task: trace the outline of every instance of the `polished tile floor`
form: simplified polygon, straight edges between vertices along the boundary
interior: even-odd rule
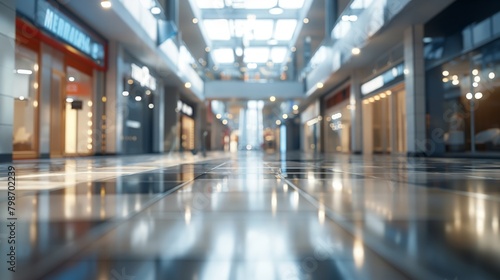
[[[5,174],[0,174],[0,214],[2,226],[0,230],[0,279],[104,279],[118,280],[167,279],[288,279],[498,279],[500,274],[500,161],[464,159],[410,159],[406,157],[290,154],[284,155],[253,152],[241,152],[234,154],[213,153],[206,158],[194,156],[141,156],[22,161],[13,164],[16,169],[16,273],[7,271],[7,164],[0,166]]]

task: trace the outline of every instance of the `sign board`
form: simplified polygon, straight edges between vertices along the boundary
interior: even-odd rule
[[[39,26],[62,41],[68,44],[84,54],[100,65],[104,65],[104,59],[105,55],[104,48],[105,42],[98,37],[90,33],[82,26],[45,1],[38,0],[37,15],[36,21]]]
[[[156,90],[156,79],[152,76],[150,74],[148,67],[145,66],[141,67],[137,65],[132,63],[131,66],[131,78],[139,82],[141,86],[150,88],[152,90]]]

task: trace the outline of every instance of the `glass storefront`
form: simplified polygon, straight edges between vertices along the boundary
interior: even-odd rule
[[[434,75],[429,75],[429,79],[440,80],[441,90],[434,90],[433,94],[442,94],[443,108],[445,122],[443,138],[446,152],[500,151],[500,117],[499,113],[500,107],[500,55],[500,39],[487,45],[456,58],[440,66],[438,71],[433,71]]]
[[[366,97],[363,101],[363,149],[367,154],[376,153],[406,153],[407,142],[406,138],[407,132],[406,103],[405,97],[404,82],[387,90],[377,92]]]
[[[66,67],[66,75],[67,79],[66,83],[65,102],[65,155],[71,155],[75,154],[82,155],[93,153],[93,133],[94,129],[93,118],[93,80],[91,76],[72,67]]]
[[[351,106],[349,105],[349,101],[343,101],[342,103],[335,106],[326,110],[325,135],[325,152],[329,153],[338,152],[344,152],[346,153],[350,151],[351,141],[350,133],[351,125],[351,116],[350,112]]]
[[[38,144],[38,102],[39,74],[38,53],[21,45],[17,45],[16,48],[14,84],[16,85],[16,93],[18,96],[14,102],[13,146],[14,158],[33,158],[37,156]]]

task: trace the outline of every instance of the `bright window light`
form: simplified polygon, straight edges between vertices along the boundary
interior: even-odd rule
[[[234,20],[234,23],[232,24],[233,28],[234,36],[242,38],[247,31],[247,20]]]
[[[204,20],[204,24],[208,37],[212,40],[228,40],[231,38],[230,33],[229,27],[228,20],[224,19],[218,19],[216,20]]]
[[[302,8],[304,4],[304,0],[280,0],[279,2],[279,6],[284,9],[300,9]]]
[[[197,6],[201,9],[220,9],[224,8],[224,0],[196,0]]]
[[[351,9],[363,9],[368,7],[374,1],[372,0],[354,0],[350,6]]]
[[[277,5],[277,0],[246,0],[244,6],[247,9],[268,9],[272,8]]]
[[[246,48],[244,51],[244,62],[247,63],[251,62],[258,63],[265,63],[268,61],[269,55],[269,48],[264,48],[260,47],[262,48]]]
[[[285,47],[273,47],[271,51],[271,59],[273,63],[282,63],[285,59],[287,52],[287,48]]]
[[[222,48],[220,49],[216,49],[212,51],[212,54],[215,62],[218,63],[222,64],[227,63],[233,63],[234,61],[234,54],[232,49],[228,48]]]
[[[254,35],[254,39],[257,40],[268,40],[272,37],[273,33],[273,27],[274,23],[273,20],[257,20],[251,25],[253,25]]]
[[[339,39],[345,37],[348,33],[351,27],[351,22],[347,21],[341,21],[334,27],[333,32],[334,38]]]
[[[288,19],[284,20],[278,20],[276,24],[276,30],[274,38],[278,40],[291,40],[295,31],[295,29],[297,25],[297,20],[291,19]]]

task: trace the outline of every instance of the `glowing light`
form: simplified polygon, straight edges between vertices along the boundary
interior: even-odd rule
[[[221,114],[217,114],[216,117],[217,119],[221,119],[222,115]]]
[[[124,91],[123,90],[122,95],[126,97],[127,96],[129,96],[129,92],[128,91]]]
[[[276,125],[281,125],[281,121],[280,120],[276,120],[275,124],[276,122]]]
[[[474,81],[478,83],[481,81],[481,77],[477,76],[475,78],[474,76]]]
[[[453,80],[452,83],[454,85],[458,85],[459,84],[459,80]]]
[[[353,48],[351,51],[353,55],[359,55],[361,51],[359,48]]]
[[[73,102],[75,100],[72,98],[68,97],[67,99],[66,97],[66,102],[69,103]]]
[[[308,18],[304,18],[303,21],[304,24],[308,24],[309,23],[309,19]]]
[[[75,81],[75,77],[71,77],[73,76],[69,77],[68,79],[70,82],[74,82]]]
[[[157,15],[161,13],[161,9],[159,7],[155,6],[156,7],[152,7],[151,10],[150,10],[153,15]]]
[[[136,96],[135,98],[136,102],[137,100],[138,102],[142,100],[142,97],[140,96]]]
[[[449,76],[450,72],[449,74],[449,71],[446,71],[446,70],[442,72],[442,75],[446,77]]]
[[[364,250],[362,242],[359,240],[355,240],[353,248],[353,255],[355,263],[357,267],[361,267],[363,265],[364,259]]]
[[[467,93],[466,96],[467,99],[470,100],[474,97],[473,96],[472,93]]]
[[[294,110],[298,110],[299,109],[298,105],[293,105],[292,109]]]
[[[186,82],[184,86],[186,87],[184,88],[191,88],[191,86],[192,86],[190,82]]]
[[[270,99],[271,102],[273,102],[277,99],[276,98],[275,96],[271,96]]]
[[[103,103],[107,102],[107,97],[103,96],[101,99]]]
[[[88,103],[87,103],[89,107],[92,107],[93,106],[93,102],[92,101],[88,101]]]
[[[494,79],[496,75],[495,74],[494,72],[490,72],[488,76],[489,76],[490,79]]]
[[[282,117],[283,119],[287,119],[288,117],[288,115],[287,114],[283,114]]]
[[[110,0],[102,0],[100,4],[102,8],[107,9],[111,8],[112,4]]]
[[[475,70],[472,70],[472,74],[476,76],[480,73],[479,72],[477,69],[473,69]]]
[[[224,120],[222,121],[223,125],[227,125],[228,121],[226,120]]]
[[[448,78],[444,78],[442,79],[443,83],[445,83],[449,82],[449,79]]]
[[[480,99],[484,96],[483,95],[481,92],[477,92],[474,97],[475,97],[475,99],[479,100]]]
[[[150,103],[148,106],[149,109],[153,109],[154,108],[154,104]]]
[[[196,24],[200,21],[196,18],[193,18],[192,21],[195,25]]]
[[[319,89],[323,88],[324,84],[320,82],[318,84],[317,82],[317,86],[316,84],[317,88],[321,88]]]

